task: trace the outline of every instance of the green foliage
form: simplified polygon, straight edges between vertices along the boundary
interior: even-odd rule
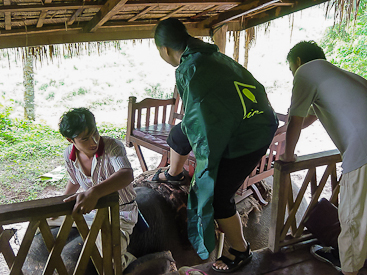
[[[101,136],[107,136],[118,139],[124,139],[126,134],[126,128],[124,127],[125,128],[118,127],[110,123],[104,123],[102,124],[97,126],[98,128],[98,130]]]
[[[159,83],[158,83],[154,85],[152,84],[147,84],[151,87],[147,88],[145,88],[145,93],[148,97],[160,99],[167,99],[172,97],[173,93],[167,93],[161,88],[161,84]]]
[[[330,27],[322,40],[321,45],[325,50],[326,55],[329,61],[341,68],[350,71],[367,78],[367,70],[365,69],[367,66],[367,0],[362,0],[358,13],[357,20],[352,22],[344,22],[339,26]]]
[[[44,183],[40,183],[38,177],[58,166],[63,165],[63,152],[68,143],[58,132],[46,126],[27,121],[10,118],[11,108],[0,108],[0,159],[1,163],[0,168],[0,175],[2,188],[0,192],[0,204],[20,201],[34,199],[38,197],[39,192],[43,191],[48,186]],[[64,187],[66,183],[66,179],[58,183]],[[7,194],[11,194],[13,197],[9,198]]]

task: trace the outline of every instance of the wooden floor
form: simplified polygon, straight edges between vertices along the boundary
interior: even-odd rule
[[[267,249],[255,251],[251,262],[240,270],[230,274],[237,275],[241,274],[242,275],[339,275],[340,273],[333,267],[327,263],[322,262],[314,258],[309,251],[310,245],[306,245],[296,250],[276,253],[272,253]],[[203,271],[209,275],[214,275],[223,274],[214,271],[211,267],[212,263],[208,263],[192,267]],[[358,275],[367,275],[367,269],[363,268]],[[175,272],[170,274],[179,274]]]

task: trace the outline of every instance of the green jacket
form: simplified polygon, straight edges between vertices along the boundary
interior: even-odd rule
[[[188,45],[181,58],[180,64],[176,71],[176,84],[184,105],[185,115],[182,121],[182,130],[187,135],[196,158],[196,167],[190,191],[188,202],[188,232],[190,241],[202,259],[207,259],[215,246],[213,199],[214,189],[219,163],[222,158],[235,158],[255,151],[270,144],[278,125],[278,120],[267,98],[264,87],[242,66],[227,56],[219,52],[216,45],[205,43],[198,39],[190,38]]]

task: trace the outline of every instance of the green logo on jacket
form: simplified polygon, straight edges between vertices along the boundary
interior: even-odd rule
[[[244,110],[244,114],[243,119],[250,118],[255,115],[264,113],[262,111],[250,109],[252,110],[248,112],[247,111],[245,103],[243,96],[244,95],[250,100],[254,103],[258,103],[255,96],[249,89],[256,89],[256,87],[252,85],[245,84],[235,81],[234,80],[234,84],[238,93],[239,96]],[[242,88],[242,92],[241,90]]]

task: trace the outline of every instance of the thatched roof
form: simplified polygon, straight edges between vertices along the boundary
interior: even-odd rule
[[[324,0],[85,0],[81,1],[69,0],[0,0],[0,49],[18,47],[98,41],[152,38],[154,26],[161,20],[170,17],[176,17],[185,23],[191,34],[201,36],[208,36],[212,31],[224,24],[228,24],[228,31],[243,30],[318,4],[329,2],[330,6],[334,5],[341,11],[338,15],[342,17],[353,12],[353,3],[359,4],[359,0],[334,0],[330,1]]]

